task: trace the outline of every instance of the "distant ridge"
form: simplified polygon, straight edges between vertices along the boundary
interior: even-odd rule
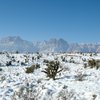
[[[33,43],[29,41],[25,40],[24,41],[21,37],[17,36],[9,36],[7,37],[1,38],[0,41],[0,51],[4,51],[13,52],[17,51],[22,52],[100,52],[100,42],[98,43],[81,43],[83,44],[75,43],[68,43],[66,40],[62,39],[51,39],[47,41],[44,41],[46,40],[40,42],[36,41],[38,42],[33,42]]]
[[[15,36],[11,37],[13,36],[9,36],[1,39],[0,40],[0,51],[5,51],[12,52],[16,51],[23,52],[33,52],[34,50],[34,52],[38,50],[35,50],[35,48],[32,42],[24,40],[18,36]]]

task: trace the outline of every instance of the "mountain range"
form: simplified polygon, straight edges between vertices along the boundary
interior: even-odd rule
[[[83,44],[79,43],[68,43],[66,40],[62,39],[51,39],[47,41],[46,40],[39,42],[40,41],[35,42],[31,42],[26,40],[23,40],[21,37],[17,36],[9,36],[7,37],[1,38],[0,41],[0,51],[4,51],[13,52],[17,51],[22,52],[100,52],[100,43],[81,43]]]

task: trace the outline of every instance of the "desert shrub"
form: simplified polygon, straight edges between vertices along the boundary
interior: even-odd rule
[[[69,63],[75,63],[74,58],[72,56],[69,61]]]
[[[40,68],[40,65],[38,64],[34,64],[30,67],[27,67],[26,69],[26,73],[33,73],[35,69]]]
[[[92,52],[91,54],[90,52],[90,56],[93,56]]]
[[[94,53],[94,56],[97,56],[97,53]]]
[[[21,62],[22,67],[23,66],[27,66],[26,65],[24,62]]]
[[[44,59],[43,63],[44,62],[45,63],[49,63],[49,60]]]
[[[84,63],[84,68],[87,68],[88,64],[87,66],[87,63]]]
[[[63,56],[61,56],[61,59],[63,59]]]
[[[30,66],[32,67],[27,67],[26,69],[26,73],[33,73],[34,69],[35,69],[35,65]]]
[[[10,58],[10,56],[7,52],[6,57],[9,58]]]
[[[4,82],[2,81],[6,80],[6,76],[1,76],[0,81]]]
[[[21,62],[19,61],[18,59],[17,63]]]
[[[78,75],[76,77],[76,81],[81,81],[85,80],[86,75],[82,74],[83,73],[78,73]]]
[[[65,57],[63,57],[62,60],[64,63],[66,61]]]
[[[70,58],[69,63],[75,63],[75,62],[72,58],[71,60]]]
[[[93,94],[93,100],[95,100],[97,96],[96,94]]]
[[[36,60],[35,59],[34,55],[32,58],[32,61]]]
[[[58,57],[56,57],[53,59],[57,61],[58,59]]]
[[[52,78],[54,81],[55,79],[55,78],[58,72],[59,73],[61,70],[62,72],[62,68],[60,71],[59,68],[61,67],[59,62],[57,61],[50,61],[47,65],[47,69],[46,67],[44,71],[41,71],[47,74],[47,77]]]
[[[26,58],[25,61],[25,63],[28,63],[29,61],[30,60]]]
[[[96,68],[97,70],[100,66],[100,60],[96,60]]]
[[[2,65],[0,62],[0,67]]]
[[[61,60],[64,62],[66,62],[66,58],[63,56],[61,56]]]
[[[19,86],[21,87],[17,90],[19,91],[14,91],[13,95],[11,96],[11,100],[38,100],[36,99],[35,99],[37,94],[35,92],[34,87],[33,89],[34,85],[27,83],[29,84],[25,84],[25,86]]]
[[[14,59],[11,60],[14,62],[16,62],[16,60]]]
[[[39,52],[36,52],[36,54],[39,54]]]
[[[16,51],[16,54],[20,53],[18,52],[20,51]]]
[[[26,58],[28,58],[28,56],[26,55],[22,55]]]
[[[0,54],[3,54],[1,51]]]
[[[16,73],[16,76],[19,76],[19,73]]]
[[[2,71],[2,68],[0,68],[0,71]]]
[[[92,67],[96,66],[96,63],[94,59],[90,59],[92,60],[88,60],[88,65]]]
[[[73,90],[70,90],[70,92],[67,88],[67,86],[64,86],[66,87],[62,87],[64,88],[59,92],[57,97],[58,99],[59,100],[70,100],[74,97],[74,93],[75,94]],[[75,100],[76,100],[76,99],[75,98]]]
[[[37,59],[40,59],[41,56],[39,55],[38,54]]]
[[[37,63],[35,66],[36,69],[40,68],[40,64]]]
[[[88,66],[90,66],[92,68],[96,67],[94,68],[98,69],[100,66],[100,60],[99,60],[92,59],[88,60]]]
[[[6,64],[6,66],[11,66],[12,65],[12,61],[7,61]]]
[[[86,62],[86,58],[82,58],[82,61],[85,62]]]

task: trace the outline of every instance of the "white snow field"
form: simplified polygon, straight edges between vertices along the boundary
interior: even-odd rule
[[[43,54],[45,53],[37,54],[39,53],[29,54],[30,53],[24,54],[26,53],[22,54],[4,53],[1,53],[0,56],[0,100],[100,100],[100,70],[99,66],[100,64],[98,64],[98,69],[95,67],[92,68],[87,64],[89,59],[93,59],[100,60],[100,54],[80,53],[51,53]],[[47,65],[45,61],[44,60],[52,61],[56,60],[60,62],[61,67],[58,69],[62,69],[63,70],[58,73],[57,72],[56,79],[54,80],[46,76],[46,73],[43,72],[44,69],[47,68]],[[26,68],[34,64],[40,64],[40,66],[31,73],[26,73]]]

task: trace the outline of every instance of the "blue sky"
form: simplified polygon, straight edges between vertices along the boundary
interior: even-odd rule
[[[0,0],[0,36],[1,38],[7,36],[20,36],[24,39],[32,41],[43,40],[47,40],[51,38],[62,38],[68,41],[69,42],[100,42],[100,0]]]

